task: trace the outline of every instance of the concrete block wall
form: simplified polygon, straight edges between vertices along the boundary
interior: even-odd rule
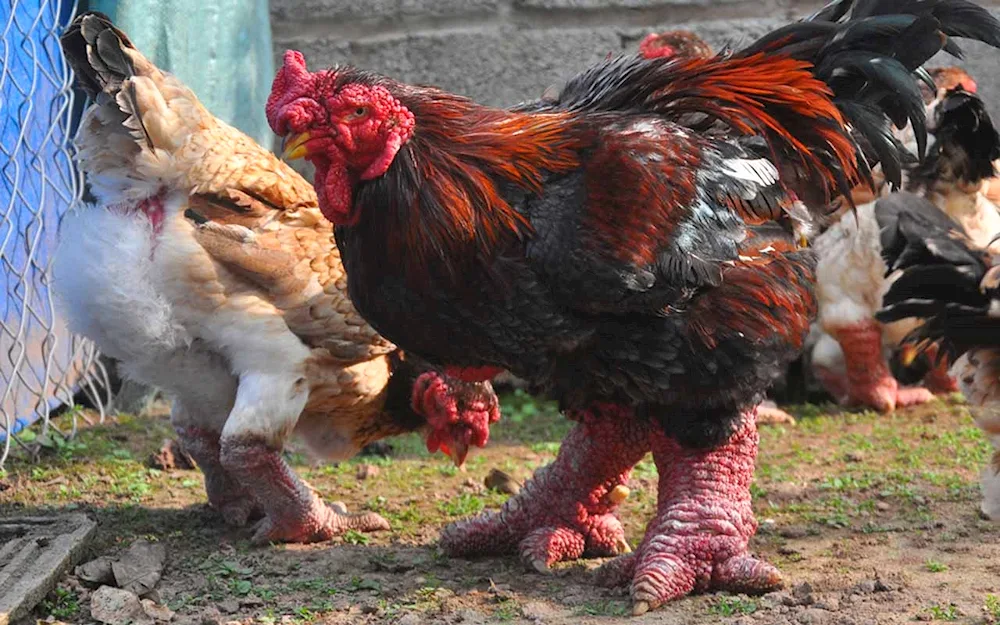
[[[282,52],[289,47],[302,51],[312,69],[347,62],[406,82],[432,84],[487,104],[504,106],[540,96],[546,87],[559,82],[610,53],[633,52],[644,34],[676,26],[693,29],[715,46],[748,43],[768,30],[820,8],[825,2],[785,0],[270,0],[273,35],[279,65]],[[1000,121],[1000,51],[966,43],[966,66],[979,83],[995,117]],[[1000,0],[984,0],[987,6],[1000,10]],[[936,64],[954,64],[945,55]]]

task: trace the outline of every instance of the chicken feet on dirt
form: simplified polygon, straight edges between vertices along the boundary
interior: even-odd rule
[[[240,476],[245,486],[252,484],[259,502],[266,502],[267,514],[255,532],[253,542],[257,544],[272,542],[294,542],[303,543],[324,541],[350,530],[365,532],[390,529],[389,523],[377,513],[344,514],[323,502],[308,484],[298,477],[281,456],[280,450],[272,449],[263,441],[224,439],[221,448],[221,460],[231,474]]]
[[[882,412],[892,412],[895,408],[921,404],[933,400],[934,396],[928,389],[919,387],[903,388],[893,376],[882,353],[882,333],[879,324],[872,320],[830,330],[842,347],[847,368],[847,379],[848,385],[846,402],[850,405],[868,406]]]
[[[633,467],[649,450],[647,424],[634,418],[631,409],[608,405],[601,405],[567,415],[579,422],[566,437],[554,462],[538,470],[518,494],[507,501],[498,512],[490,512],[449,525],[442,531],[441,544],[447,554],[453,556],[472,556],[505,553],[517,550],[525,564],[546,573],[553,564],[587,555],[602,556],[616,555],[630,551],[620,522],[614,511],[629,493],[626,484]]]
[[[750,556],[747,544],[757,527],[751,506],[750,487],[758,443],[755,414],[747,415],[728,441],[716,449],[706,450],[686,449],[656,427],[650,431],[651,447],[659,475],[658,510],[636,552],[618,558],[604,565],[599,574],[605,584],[615,586],[630,585],[634,614],[641,614],[664,603],[692,592],[713,589],[753,593],[765,592],[782,586],[782,576],[774,566]]]
[[[220,455],[220,433],[194,426],[176,428],[181,448],[192,457],[204,474],[206,492],[211,507],[217,510],[226,524],[238,527],[246,526],[247,522],[259,518],[263,512],[252,492],[246,489],[226,471],[221,462]]]

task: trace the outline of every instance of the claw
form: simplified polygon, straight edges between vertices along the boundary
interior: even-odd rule
[[[539,573],[544,574],[551,574],[551,570],[545,561],[540,559],[533,559],[531,562],[532,567]]]
[[[632,616],[640,616],[644,614],[649,611],[651,607],[649,603],[641,600],[633,603]]]
[[[630,489],[626,486],[622,484],[619,484],[610,491],[607,496],[608,501],[615,505],[617,505],[624,501],[630,494]]]
[[[617,538],[615,545],[619,554],[628,554],[632,552],[632,550],[628,542],[623,538]]]

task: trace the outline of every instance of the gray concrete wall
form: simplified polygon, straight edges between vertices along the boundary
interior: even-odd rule
[[[633,51],[644,34],[677,26],[691,28],[715,46],[745,43],[775,27],[818,9],[824,2],[784,0],[271,0],[273,35],[279,65],[281,53],[288,47],[302,51],[312,69],[343,62],[379,72],[406,82],[432,84],[488,104],[507,105],[540,96],[543,90],[612,52]],[[992,107],[994,116],[1000,119],[1000,52],[969,43],[967,65]],[[1000,9],[1000,0],[985,0],[984,4]],[[936,64],[952,64],[946,56]]]

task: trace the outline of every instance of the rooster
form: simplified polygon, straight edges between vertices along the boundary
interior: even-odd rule
[[[886,287],[885,267],[881,257],[880,228],[872,202],[860,207],[856,215],[845,214],[815,241],[818,256],[817,283],[820,323],[829,336],[822,337],[813,350],[814,371],[829,391],[841,401],[885,411],[931,400],[932,392],[947,393],[958,389],[943,367],[932,368],[923,380],[927,388],[901,388],[891,373],[882,346],[898,347],[904,335],[912,328],[912,321],[880,324],[873,318]],[[944,68],[934,73],[939,93],[926,96],[928,116],[935,136],[930,156],[922,165],[906,168],[906,187],[923,195],[963,227],[983,246],[1000,230],[1000,213],[980,190],[985,180],[993,176],[993,161],[1000,156],[1000,140],[982,101],[975,95],[976,83],[960,68]],[[900,353],[904,366],[913,360],[916,352],[904,345]]]
[[[96,100],[80,124],[77,160],[100,202],[65,218],[55,265],[55,288],[73,329],[91,338],[133,377],[167,390],[173,400],[171,418],[183,446],[204,472],[208,499],[228,523],[240,525],[263,514],[253,540],[304,542],[324,540],[350,529],[365,531],[389,528],[378,514],[347,515],[324,504],[281,458],[284,442],[294,431],[315,452],[330,459],[348,458],[369,442],[403,432],[423,430],[430,450],[445,449],[460,464],[470,444],[485,445],[489,424],[498,417],[498,403],[488,382],[469,383],[447,378],[378,335],[351,306],[339,253],[332,244],[332,225],[321,217],[313,188],[294,171],[248,137],[212,116],[184,84],[154,66],[100,13],[78,16],[60,41],[80,85]]]
[[[912,123],[924,148],[924,111],[914,72],[939,49],[960,52],[949,36],[966,36],[1000,46],[1000,22],[968,0],[837,1],[805,21],[776,30],[743,50],[706,58],[644,59],[637,55],[607,59],[571,78],[557,94],[507,110],[482,106],[462,97],[344,66],[311,73],[299,51],[286,51],[266,106],[270,125],[283,138],[286,157],[312,161],[320,209],[333,222],[348,278],[348,292],[359,311],[385,337],[465,380],[484,380],[504,369],[554,394],[575,425],[555,458],[500,509],[444,528],[441,541],[446,554],[464,556],[518,551],[526,564],[544,572],[556,562],[588,555],[621,555],[603,568],[605,583],[629,584],[635,614],[697,590],[765,591],[782,584],[778,569],[751,556],[747,545],[756,528],[749,495],[758,441],[754,411],[774,377],[799,353],[815,312],[813,252],[802,245],[810,230],[811,212],[870,176],[870,161],[900,159],[887,125]],[[650,450],[659,472],[658,508],[639,547],[630,554],[616,511],[632,468]]]
[[[875,206],[885,224],[885,259],[889,269],[896,277],[884,298],[884,306],[876,316],[885,323],[914,318],[922,322],[904,340],[922,350],[931,350],[945,363],[954,363],[951,370],[957,376],[961,390],[973,408],[974,418],[996,451],[991,463],[983,470],[981,483],[983,498],[981,509],[991,520],[1000,521],[1000,336],[997,312],[1000,308],[1000,258],[970,238],[959,225],[945,217],[926,200],[911,195],[905,207],[882,200]]]

